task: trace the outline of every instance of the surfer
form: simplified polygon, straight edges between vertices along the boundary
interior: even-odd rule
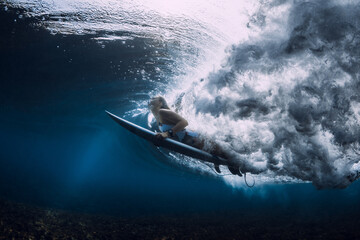
[[[198,148],[202,149],[201,142],[199,139],[199,134],[195,132],[184,129],[188,124],[187,120],[175,112],[170,109],[166,101],[163,97],[159,96],[151,99],[149,103],[149,107],[157,122],[159,128],[161,132],[156,135],[160,138],[167,138],[169,137],[176,140],[188,145]]]
[[[160,138],[171,138],[178,141],[196,148],[203,150],[205,144],[203,143],[205,142],[198,133],[185,129],[188,125],[187,120],[175,112],[170,109],[165,99],[161,96],[157,96],[150,99],[149,103],[148,105],[157,122],[159,129],[161,132],[156,135]],[[222,150],[220,146],[214,143],[211,145],[215,146],[211,149],[210,153],[228,160],[229,158],[226,153]],[[242,176],[242,175],[238,167],[228,166],[229,169],[232,174]],[[215,170],[219,173],[221,172],[219,166],[215,164]]]

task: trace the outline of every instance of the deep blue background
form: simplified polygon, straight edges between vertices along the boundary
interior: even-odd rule
[[[356,182],[344,190],[317,190],[310,184],[284,184],[257,186],[252,189],[234,189],[219,178],[201,175],[194,170],[185,169],[173,164],[152,145],[123,130],[106,115],[103,110],[107,109],[121,116],[136,106],[135,102],[145,101],[149,96],[149,92],[168,80],[154,70],[156,66],[171,76],[169,49],[151,48],[145,51],[143,47],[149,39],[136,38],[129,43],[135,48],[130,48],[118,41],[108,42],[103,46],[93,39],[94,35],[75,36],[71,35],[52,35],[44,29],[34,26],[38,19],[18,18],[20,10],[12,9],[5,11],[1,8],[0,15],[0,196],[5,199],[47,207],[94,213],[100,213],[122,216],[219,212],[232,212],[262,214],[289,214],[311,216],[338,217],[350,214],[359,216],[360,184]],[[146,69],[153,82],[140,81],[136,73],[129,73],[127,69]],[[145,64],[155,51],[160,51],[164,58],[151,60],[156,62],[153,66]],[[128,119],[143,126],[147,123],[146,116],[139,117]]]

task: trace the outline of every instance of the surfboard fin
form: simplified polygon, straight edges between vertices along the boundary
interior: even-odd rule
[[[214,164],[215,171],[220,174],[221,172],[221,171],[218,164]]]
[[[240,171],[239,167],[229,166],[228,167],[229,171],[234,175],[238,175],[238,176],[242,177],[242,173]]]

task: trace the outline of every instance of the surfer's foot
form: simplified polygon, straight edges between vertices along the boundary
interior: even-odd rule
[[[234,175],[237,175],[241,177],[242,176],[242,172],[241,174],[239,167],[228,166],[229,171]]]
[[[221,172],[221,171],[218,164],[214,164],[215,171],[220,174]]]

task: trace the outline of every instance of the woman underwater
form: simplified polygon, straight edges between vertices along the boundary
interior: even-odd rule
[[[168,137],[199,149],[204,149],[204,141],[198,133],[185,129],[188,124],[187,120],[175,112],[170,109],[165,99],[161,96],[157,96],[150,99],[149,103],[149,107],[156,120],[161,133],[157,133],[159,138],[168,138]],[[213,144],[214,146],[210,153],[221,157],[225,159],[230,159],[227,155],[217,144]],[[242,176],[242,175],[238,167],[227,166],[232,174]],[[215,170],[220,174],[220,169],[218,165],[215,165]]]

